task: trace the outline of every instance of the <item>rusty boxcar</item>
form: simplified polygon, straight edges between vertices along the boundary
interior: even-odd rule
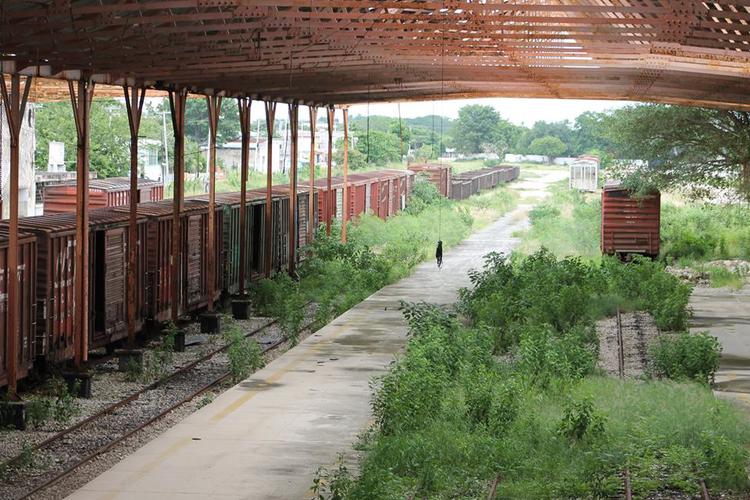
[[[8,317],[8,247],[9,241],[7,229],[3,227],[0,231],[0,310],[0,387],[8,384],[8,362],[11,354],[8,349],[9,334],[15,335],[16,351],[16,378],[21,379],[27,376],[28,371],[32,368],[36,353],[35,349],[36,339],[36,302],[35,271],[37,255],[36,237],[29,234],[19,234],[18,269],[17,273],[19,286],[18,321],[18,331],[9,333],[7,324]]]
[[[601,248],[604,254],[617,255],[623,258],[630,254],[639,254],[655,258],[659,254],[660,236],[660,192],[654,192],[642,197],[636,197],[619,183],[613,182],[605,185],[602,195]]]
[[[123,177],[102,179],[90,179],[89,184],[89,209],[97,208],[123,206],[130,205],[130,179]],[[44,192],[44,213],[49,214],[71,212],[75,212],[77,208],[76,183],[55,184],[46,186]],[[138,179],[138,202],[158,201],[163,199],[164,190],[162,182],[146,179]]]
[[[437,187],[440,194],[446,197],[450,197],[451,165],[435,164],[414,164],[408,166],[408,169],[418,174],[422,174],[427,175],[430,181]]]
[[[518,177],[520,171],[518,167],[502,165],[500,166],[480,169],[453,175],[451,178],[451,199],[462,200],[487,189],[491,189],[501,184],[512,181]]]
[[[208,284],[206,270],[208,228],[207,227],[208,203],[204,200],[186,197],[180,218],[181,242],[181,257],[179,265],[178,280],[181,296],[175,301],[172,295],[171,282],[172,268],[171,264],[173,205],[172,200],[138,204],[138,216],[146,219],[146,265],[141,274],[147,290],[147,318],[156,321],[168,321],[171,317],[171,308],[176,302],[179,316],[206,306],[208,302]],[[216,273],[216,299],[221,289],[221,273]],[[127,214],[129,207],[121,207],[113,209],[123,214]],[[220,242],[220,232],[214,235],[216,245]]]
[[[20,218],[19,227],[24,231],[34,234],[37,239],[36,294],[37,304],[37,338],[36,347],[37,355],[54,362],[70,359],[74,355],[73,328],[73,299],[76,222],[74,213],[63,213],[51,215]],[[127,316],[128,216],[109,209],[94,209],[89,214],[89,345],[93,348],[105,346],[127,336]],[[136,320],[138,329],[142,323],[146,300],[143,283],[139,281],[136,285],[137,295]],[[137,247],[140,251],[145,233],[144,221],[139,219],[137,229],[138,238]],[[144,254],[139,254],[137,261],[139,268],[145,265]]]

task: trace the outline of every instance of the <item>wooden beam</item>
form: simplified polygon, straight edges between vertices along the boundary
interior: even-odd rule
[[[296,252],[298,239],[298,230],[301,230],[297,226],[298,219],[297,214],[298,210],[297,193],[298,148],[299,105],[297,102],[289,104],[290,135],[291,143],[291,156],[289,178],[289,226],[288,271],[290,275],[294,276],[296,269],[296,260],[297,256]]]
[[[25,337],[21,331],[19,317],[20,312],[19,261],[19,224],[18,201],[20,161],[20,142],[23,119],[32,78],[27,76],[22,88],[20,75],[16,73],[11,76],[10,93],[4,78],[0,78],[0,90],[6,113],[6,118],[9,128],[10,143],[9,202],[9,236],[6,273],[6,296],[5,353],[7,362],[8,394],[11,398],[17,398],[18,362],[24,358],[21,351],[34,348],[18,342]],[[27,279],[33,279],[27,273]]]
[[[73,321],[76,347],[75,352],[75,367],[80,370],[88,360],[89,320],[89,190],[89,172],[90,108],[93,97],[95,84],[87,77],[78,81],[77,90],[73,82],[69,82],[69,89],[77,136],[76,169],[76,179],[77,195],[75,263],[74,282],[74,316]]]
[[[251,106],[252,100],[245,97],[237,98],[238,104],[241,133],[241,176],[240,199],[240,213],[239,222],[240,226],[239,257],[240,261],[239,268],[239,295],[244,298],[246,289],[245,280],[247,252],[247,239],[248,241],[246,214],[247,184],[251,129],[250,116],[251,118]]]
[[[274,123],[276,108],[276,102],[265,101],[267,135],[267,156],[266,195],[265,218],[265,239],[264,243],[265,249],[265,266],[264,266],[266,278],[271,277],[272,267],[272,254],[274,246],[272,243],[274,237],[273,230],[273,201],[272,196],[273,172],[273,143]]]
[[[131,348],[135,346],[136,342],[137,277],[136,279],[138,242],[137,225],[138,183],[138,137],[146,91],[142,88],[125,86],[123,89],[129,122],[130,136],[130,186],[129,209],[128,246],[128,268],[127,279],[128,287],[127,298],[128,344]]]
[[[185,122],[186,102],[188,93],[187,89],[169,91],[169,99],[174,137],[173,204],[171,259],[171,318],[173,323],[177,325],[182,309],[183,299],[181,273],[182,275],[181,249],[182,245],[181,218],[184,202],[184,159],[185,137]]]
[[[215,188],[216,166],[216,145],[218,126],[222,103],[222,97],[214,95],[206,97],[208,109],[209,135],[209,201],[207,255],[207,283],[208,298],[207,311],[212,312],[214,308],[214,304],[216,288],[216,252],[215,243],[216,209]]]

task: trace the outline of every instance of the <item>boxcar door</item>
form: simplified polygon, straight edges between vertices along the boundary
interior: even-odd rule
[[[186,253],[186,299],[188,307],[192,306],[200,302],[202,298],[202,283],[203,271],[202,254],[204,246],[201,215],[189,216],[187,223],[187,248],[183,249]]]
[[[297,224],[297,230],[298,249],[308,244],[307,242],[308,206],[308,201],[309,199],[307,194],[300,194],[297,199],[298,201]],[[297,254],[298,260],[299,258],[299,254]]]
[[[120,228],[106,232],[105,237],[104,260],[105,264],[104,289],[96,293],[104,293],[105,307],[104,329],[107,336],[111,335],[124,326],[126,319],[126,293],[125,278],[126,274],[125,235],[125,228]]]

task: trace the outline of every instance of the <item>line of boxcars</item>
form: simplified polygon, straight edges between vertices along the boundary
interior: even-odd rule
[[[213,237],[218,261],[214,287],[216,300],[223,294],[233,295],[239,292],[240,193],[218,193],[216,197],[216,230],[214,235],[208,235],[208,195],[186,198],[181,216],[181,239],[182,257],[176,270],[182,293],[180,297],[172,297],[171,274],[175,270],[171,264],[173,205],[171,200],[142,202],[137,205],[136,330],[141,331],[148,322],[158,323],[171,319],[171,307],[177,307],[179,316],[191,315],[202,309],[208,303],[207,260],[207,238]],[[73,315],[75,238],[75,212],[66,212],[20,219],[19,281],[20,285],[20,329],[17,333],[18,377],[25,378],[36,362],[60,364],[73,360],[78,344],[75,338]],[[89,257],[89,349],[110,347],[127,336],[129,205],[91,209],[89,213],[90,238]],[[316,229],[330,211],[331,217],[340,217],[346,205],[350,220],[367,211],[385,219],[404,208],[416,174],[408,170],[383,170],[349,175],[346,201],[343,196],[344,178],[332,177],[330,192],[325,178],[316,181],[313,194],[315,211],[309,214],[309,187],[300,185],[298,189],[298,210],[295,246],[302,247],[307,243],[308,219]],[[247,190],[245,230],[248,237],[245,268],[247,283],[265,275],[265,221],[266,189]],[[289,254],[289,186],[273,186],[272,191],[272,273],[287,268]],[[7,264],[7,220],[0,223],[0,360],[0,387],[7,384]]]

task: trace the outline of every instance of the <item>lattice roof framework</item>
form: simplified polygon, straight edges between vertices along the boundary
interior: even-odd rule
[[[188,88],[195,93],[221,93],[282,101],[295,99],[311,104],[339,104],[369,101],[500,96],[561,98],[592,98],[638,100],[750,109],[750,0],[723,2],[636,0],[381,0],[3,0],[0,4],[0,55],[4,71],[75,80],[86,74],[101,83],[142,85],[157,89]]]

